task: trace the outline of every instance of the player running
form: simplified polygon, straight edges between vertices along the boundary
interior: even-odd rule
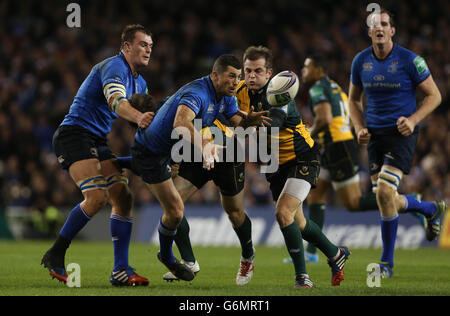
[[[373,13],[369,18],[370,23],[368,34],[372,41],[372,46],[357,54],[352,63],[349,96],[349,108],[359,144],[368,146],[369,163],[372,183],[381,215],[381,230],[383,250],[380,262],[381,277],[389,277],[393,275],[395,245],[398,223],[398,212],[403,209],[407,212],[414,211],[421,213],[426,217],[428,222],[426,234],[428,240],[434,240],[440,233],[440,219],[446,208],[445,201],[421,202],[411,196],[397,195],[397,189],[403,175],[410,172],[419,130],[418,124],[441,103],[441,95],[423,58],[393,42],[392,38],[395,34],[394,20],[391,13],[384,9],[379,13]],[[416,86],[425,93],[425,97],[420,108],[416,108]],[[365,119],[363,118],[362,103],[363,93],[367,98]]]
[[[312,287],[313,283],[307,275],[302,238],[314,244],[325,254],[332,271],[331,285],[339,285],[343,278],[343,268],[350,254],[346,247],[338,247],[331,243],[316,224],[303,215],[302,206],[311,188],[316,186],[320,167],[318,146],[311,137],[302,120],[294,100],[283,107],[272,107],[268,104],[265,96],[268,84],[272,75],[273,56],[269,49],[261,46],[257,47],[251,46],[244,52],[244,72],[245,80],[240,83],[237,89],[236,94],[241,110],[247,111],[252,107],[259,110],[270,110],[271,125],[280,129],[276,140],[272,135],[272,141],[279,141],[279,151],[277,157],[279,165],[278,171],[266,175],[276,206],[276,217],[285,240],[286,246],[294,264],[295,272],[295,287]]]
[[[147,85],[144,79],[139,75],[139,71],[148,65],[153,45],[152,34],[141,25],[128,25],[122,32],[120,53],[95,65],[80,87],[68,113],[54,135],[53,144],[56,156],[63,169],[67,170],[83,194],[84,200],[71,211],[54,244],[44,255],[41,262],[50,272],[51,276],[63,282],[67,282],[67,274],[65,270],[65,254],[72,240],[91,218],[109,202],[112,207],[110,221],[111,233],[114,249],[114,267],[110,277],[111,284],[117,286],[148,285],[148,280],[138,275],[128,262],[128,256],[132,225],[132,195],[128,187],[128,180],[122,174],[114,155],[108,147],[106,138],[115,119],[121,117],[144,128],[151,123],[154,113],[142,113],[130,106],[128,99],[135,93],[146,93]]]
[[[176,278],[187,281],[191,280],[196,276],[191,267],[173,257],[172,244],[184,217],[184,200],[190,195],[190,191],[196,189],[189,183],[183,182],[191,188],[185,191],[181,190],[183,197],[179,193],[171,178],[170,167],[172,146],[176,143],[171,137],[173,129],[183,128],[188,132],[183,134],[183,138],[190,142],[202,155],[202,167],[209,171],[214,168],[217,157],[218,146],[201,136],[201,132],[195,129],[192,121],[197,118],[201,119],[202,128],[211,126],[219,115],[223,115],[232,126],[241,126],[260,125],[266,122],[265,112],[248,114],[245,118],[238,111],[237,103],[233,95],[239,80],[241,64],[237,58],[232,55],[222,55],[215,61],[212,72],[209,76],[198,79],[184,86],[168,99],[158,111],[151,125],[145,129],[138,129],[135,139],[131,149],[133,167],[147,185],[150,190],[160,203],[163,209],[163,213],[158,228],[160,244],[160,250],[158,258]],[[181,174],[185,174],[183,170],[179,170]],[[187,227],[183,223],[181,227]]]
[[[326,62],[322,55],[314,55],[306,58],[302,72],[302,80],[309,88],[309,102],[314,118],[314,122],[310,130],[311,137],[318,137],[323,150],[321,154],[321,167],[317,187],[309,193],[307,200],[309,207],[309,217],[322,229],[324,223],[325,203],[329,190],[333,188],[344,205],[350,212],[372,211],[378,209],[375,193],[371,192],[363,196],[360,189],[358,145],[351,129],[350,116],[348,105],[348,97],[338,84],[328,77],[326,71]],[[314,245],[308,244],[305,254],[307,262],[318,262],[319,257]]]

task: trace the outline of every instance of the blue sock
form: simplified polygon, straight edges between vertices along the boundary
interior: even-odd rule
[[[172,251],[172,246],[175,235],[177,230],[176,229],[169,228],[165,226],[162,222],[162,218],[161,217],[160,223],[158,229],[160,245],[160,250],[161,258],[165,261],[170,263],[174,263],[175,262],[175,258]]]
[[[411,195],[403,195],[405,198],[406,204],[405,211],[408,212],[418,212],[424,215],[424,216],[428,218],[432,217],[436,210],[434,203],[430,202],[420,201],[415,198],[415,196]]]
[[[111,235],[113,243],[114,251],[114,267],[113,271],[117,271],[123,268],[127,268],[129,264],[128,260],[129,258],[129,248],[132,229],[132,218],[130,218],[114,214],[111,214],[110,221],[110,227]]]
[[[387,264],[392,268],[394,265],[394,256],[395,244],[397,235],[398,221],[399,217],[397,213],[395,216],[389,217],[381,217],[381,232],[382,236],[383,250],[380,262]]]
[[[60,232],[61,236],[71,241],[77,234],[89,221],[92,218],[86,214],[81,207],[79,203],[71,212],[68,217],[65,223]]]

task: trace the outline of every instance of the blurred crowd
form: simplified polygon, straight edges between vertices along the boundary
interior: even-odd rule
[[[290,69],[300,74],[305,57],[311,53],[319,51],[328,57],[328,74],[347,91],[351,61],[357,53],[370,45],[366,24],[366,2],[336,2],[329,0],[307,1],[223,1],[179,0],[125,1],[77,1],[81,8],[81,28],[69,28],[66,24],[66,1],[18,1],[2,0],[0,4],[0,158],[0,195],[7,206],[24,206],[43,211],[50,206],[59,208],[72,207],[82,200],[82,194],[58,164],[51,145],[53,133],[69,109],[78,88],[95,63],[118,53],[122,28],[127,24],[141,23],[153,32],[154,47],[149,67],[142,74],[148,83],[150,93],[158,99],[170,94],[183,84],[209,73],[214,59],[222,53],[233,53],[240,56],[248,45],[267,45],[275,55],[274,72]],[[404,192],[421,192],[424,199],[450,198],[450,113],[448,109],[450,85],[450,2],[443,0],[430,3],[415,1],[383,1],[384,5],[394,13],[397,32],[394,41],[424,57],[443,96],[443,104],[421,124],[421,132],[412,171],[405,179],[400,190]],[[269,186],[254,164],[247,164],[245,193],[247,205],[272,203]],[[125,121],[118,119],[108,137],[111,148],[117,155],[126,155],[134,133]],[[156,202],[140,179],[129,173],[136,206]],[[213,183],[209,183],[192,198],[190,203],[218,203],[218,192]],[[311,125],[312,119],[303,90],[297,100],[305,122]],[[367,169],[367,152],[361,148],[363,191],[370,187]],[[339,204],[334,195],[330,195],[330,203]]]

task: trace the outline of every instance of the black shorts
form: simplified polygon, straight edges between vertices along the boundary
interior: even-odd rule
[[[373,175],[381,171],[381,167],[384,165],[388,165],[396,168],[400,170],[405,174],[408,174],[411,168],[418,136],[418,126],[410,136],[402,136],[396,127],[373,129],[369,129],[371,136],[368,146],[368,153],[370,174]]]
[[[326,144],[321,159],[321,167],[329,172],[329,181],[337,182],[344,181],[351,178],[358,173],[359,169],[358,144],[355,139],[344,141]]]
[[[279,166],[279,169],[274,173],[266,174],[266,178],[270,184],[270,187],[274,201],[277,201],[281,193],[288,178],[293,178],[302,179],[310,183],[312,189],[316,187],[320,170],[320,156],[319,147],[316,143],[313,148],[306,153],[302,154],[302,157],[299,157],[284,164]]]
[[[62,168],[67,170],[73,163],[78,161],[95,158],[101,161],[108,160],[116,157],[108,147],[106,137],[101,137],[80,126],[72,125],[63,125],[58,127],[53,137],[53,148],[58,160],[62,167]]]
[[[178,175],[182,177],[190,182],[199,189],[211,179],[219,189],[222,195],[227,196],[235,196],[243,190],[245,177],[245,162],[220,162],[214,164],[214,168],[209,171],[203,168],[203,163],[197,162],[181,162]]]
[[[145,147],[134,140],[131,147],[132,163],[132,170],[139,174],[144,182],[151,184],[160,183],[167,180],[171,177],[171,170],[170,163],[171,159],[170,154],[155,154]]]

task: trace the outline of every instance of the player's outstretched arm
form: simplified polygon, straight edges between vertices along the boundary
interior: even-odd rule
[[[262,126],[266,126],[270,127],[271,126],[270,122],[273,120],[269,117],[268,118],[269,111],[254,112],[254,108],[253,105],[248,113],[240,110],[233,116],[229,120],[230,124],[234,127],[240,126],[244,127],[255,126],[255,127]]]
[[[135,123],[142,128],[146,128],[152,121],[154,117],[154,112],[147,112],[143,113],[133,108],[128,100],[124,99],[117,105],[115,113],[120,116],[120,117],[129,121]]]
[[[431,75],[421,83],[417,86],[424,92],[425,96],[422,104],[418,110],[412,115],[408,118],[404,117],[400,117],[397,121],[397,126],[400,133],[404,136],[408,136],[413,133],[415,126],[426,117],[440,105],[442,98],[440,92],[433,79]]]
[[[363,108],[362,103],[363,93],[362,88],[354,85],[350,81],[349,96],[349,104],[350,116],[353,124],[355,128],[355,130],[359,144],[364,146],[368,144],[371,136],[366,127],[363,116]]]

